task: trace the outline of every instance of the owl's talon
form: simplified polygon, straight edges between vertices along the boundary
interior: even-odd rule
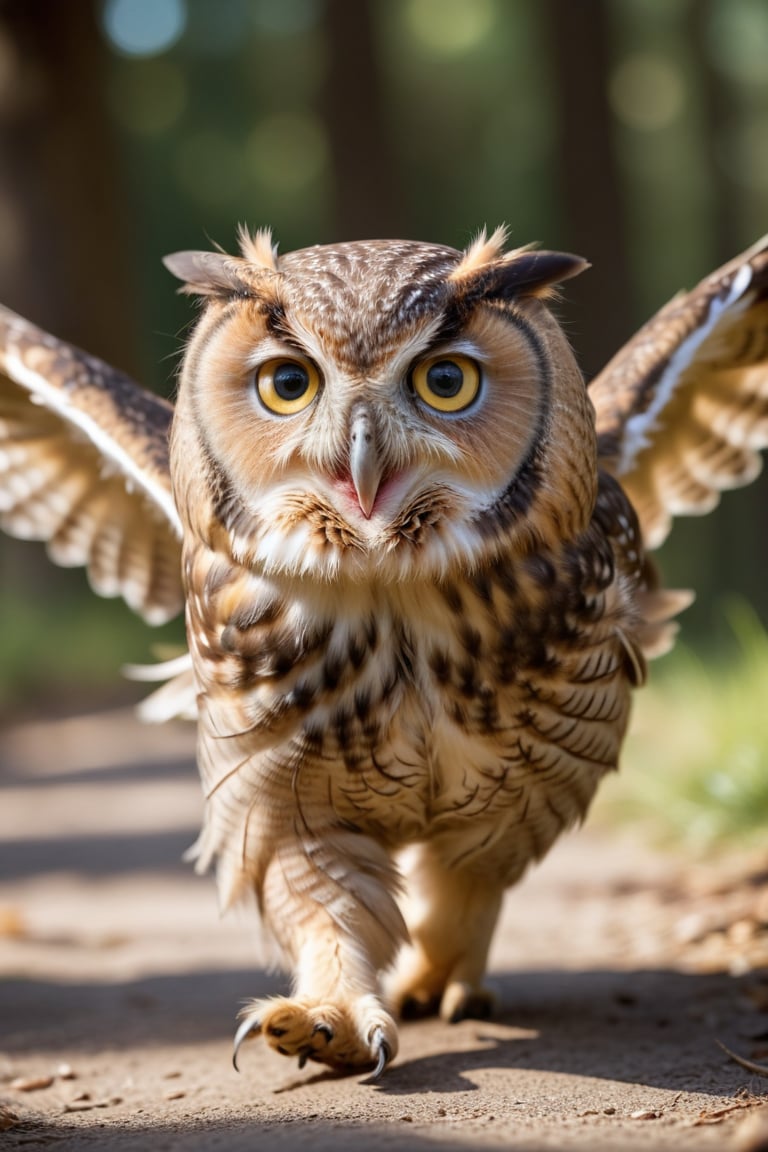
[[[395,1024],[376,996],[371,994],[351,1000],[345,1004],[323,1001],[277,997],[251,1002],[245,1010],[246,1014],[235,1035],[234,1067],[238,1069],[237,1058],[241,1044],[252,1034],[262,1034],[267,1044],[279,1054],[297,1059],[300,1070],[311,1060],[339,1071],[374,1069],[371,1079],[376,1079],[397,1053],[398,1041]]]
[[[261,1025],[258,1019],[246,1018],[241,1022],[236,1031],[234,1039],[234,1047],[232,1061],[234,1069],[239,1073],[238,1058],[239,1050],[243,1042],[252,1035],[258,1035],[261,1031]]]
[[[392,1053],[390,1047],[385,1038],[381,1028],[376,1028],[371,1038],[372,1047],[377,1048],[377,1062],[373,1072],[361,1083],[368,1084],[375,1083],[381,1076],[385,1068],[392,1058]]]

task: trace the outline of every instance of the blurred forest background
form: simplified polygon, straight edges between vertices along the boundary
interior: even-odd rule
[[[195,311],[159,263],[163,254],[183,248],[234,247],[237,223],[272,226],[282,249],[356,237],[403,236],[464,246],[482,224],[508,223],[514,244],[533,240],[586,255],[594,268],[568,286],[559,310],[588,378],[664,302],[768,231],[768,2],[761,0],[71,0],[0,0],[0,301],[133,375],[162,394],[172,395],[179,351]],[[120,604],[95,600],[82,573],[52,569],[41,545],[0,540],[0,709],[4,717],[138,698],[142,692],[119,677],[123,661],[149,659],[152,645],[182,641],[178,625],[152,633]],[[768,620],[766,478],[751,488],[726,496],[718,512],[701,521],[679,523],[660,560],[670,583],[697,588],[698,602],[683,617],[686,644],[715,658],[728,648],[730,601],[751,605],[755,622]]]

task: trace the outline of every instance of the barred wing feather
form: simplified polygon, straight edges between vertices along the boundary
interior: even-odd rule
[[[147,622],[159,625],[180,613],[183,602],[180,559],[181,527],[171,492],[167,442],[173,407],[104,363],[59,340],[6,309],[0,307],[0,526],[12,536],[46,541],[50,556],[59,566],[85,566],[92,588],[102,596],[120,596]]]
[[[590,395],[595,406],[600,464],[620,480],[637,510],[646,546],[652,550],[663,544],[675,516],[705,514],[718,503],[721,491],[750,483],[761,470],[760,450],[768,446],[768,241],[768,236],[708,277],[690,292],[677,295],[629,341],[590,385]]]

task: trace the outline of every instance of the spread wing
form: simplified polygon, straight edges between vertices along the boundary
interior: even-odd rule
[[[85,566],[92,588],[103,597],[120,596],[150,624],[161,624],[179,613],[183,602],[180,553],[182,529],[171,492],[168,458],[168,435],[173,407],[97,359],[52,336],[0,306],[0,526],[13,536],[46,541],[51,559],[63,566]]]
[[[722,490],[750,483],[762,468],[759,450],[768,446],[768,241],[768,236],[705,279],[692,292],[678,294],[631,339],[589,386],[596,413],[600,464],[619,479],[637,510],[646,546],[653,550],[667,538],[673,516],[705,514],[717,504]]]

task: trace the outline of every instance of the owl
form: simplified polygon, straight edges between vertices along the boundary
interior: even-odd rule
[[[121,597],[151,624],[185,611],[189,654],[158,670],[165,682],[143,706],[148,718],[195,714],[206,818],[195,851],[201,872],[215,864],[223,906],[251,898],[292,979],[290,994],[250,1002],[235,1033],[235,1051],[257,1034],[283,1055],[379,1075],[398,1050],[397,1018],[437,1013],[448,1022],[489,1013],[483,972],[504,892],[586,813],[601,778],[617,766],[634,689],[646,679],[646,660],[668,649],[688,593],[662,589],[649,554],[665,540],[674,516],[707,512],[725,489],[754,479],[768,438],[768,241],[762,242],[665,306],[587,387],[551,305],[559,285],[587,267],[581,257],[529,247],[506,251],[503,229],[461,251],[435,244],[400,241],[346,242],[279,255],[268,232],[241,233],[240,255],[183,251],[165,262],[203,307],[182,359],[175,408],[94,359],[4,310],[0,316],[0,523],[12,535],[46,540],[54,562],[85,566],[96,593]]]

